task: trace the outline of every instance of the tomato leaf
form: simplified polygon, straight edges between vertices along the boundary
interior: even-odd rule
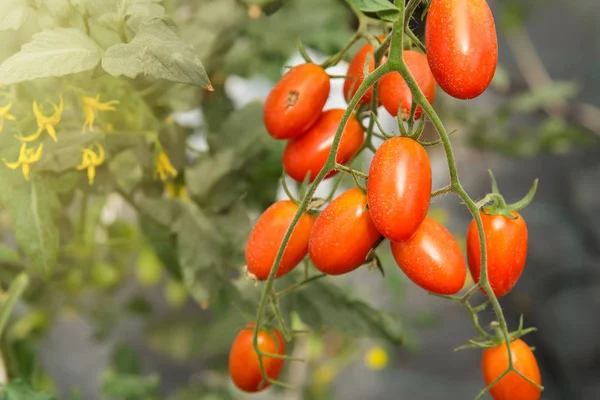
[[[196,55],[193,47],[186,43],[160,19],[154,19],[142,25],[138,33],[132,41],[126,44],[118,44],[107,49],[102,61],[102,68],[113,76],[125,75],[130,78],[134,78],[141,74],[160,79],[165,79],[170,81],[206,87],[211,87],[207,74],[200,60]]]
[[[4,0],[0,2],[0,31],[11,30],[18,30],[25,21],[27,16],[28,6],[26,0]]]
[[[36,169],[49,171],[60,172],[75,168],[81,162],[82,154],[81,148],[88,147],[100,138],[99,132],[89,132],[83,135],[80,130],[71,130],[69,131],[61,131],[59,135],[59,141],[55,141],[47,135],[43,141],[44,149],[44,155],[36,165]]]
[[[0,66],[0,83],[7,85],[40,78],[51,77],[57,77],[90,70],[98,65],[101,55],[99,46],[90,38],[77,28],[57,28],[49,30],[45,30],[35,34],[32,41],[22,46],[21,51],[6,59]]]
[[[368,337],[384,339],[400,345],[403,341],[403,329],[398,318],[388,313],[374,309],[363,301],[353,298],[338,286],[320,280],[311,283],[296,291],[284,297],[281,301],[282,309],[288,314],[296,311],[303,322],[313,329],[318,330],[326,327],[334,328],[346,335],[353,337]]]
[[[55,396],[51,394],[38,391],[34,389],[27,383],[19,379],[11,380],[4,386],[0,390],[0,400],[56,400]]]
[[[391,3],[387,0],[350,0],[350,2],[360,10],[364,12],[371,12],[376,13],[381,18],[390,21],[395,21],[399,19],[400,15],[400,11],[395,5]]]
[[[119,374],[110,372],[103,377],[102,384],[102,390],[104,394],[112,398],[125,399],[134,399],[157,400],[159,399],[158,391],[159,387],[159,378],[156,374],[148,375]]]

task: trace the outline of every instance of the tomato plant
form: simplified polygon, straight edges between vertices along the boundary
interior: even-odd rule
[[[383,236],[393,241],[403,241],[409,239],[416,231],[426,216],[429,206],[432,182],[431,165],[426,151],[418,142],[409,138],[397,137],[385,141],[375,153],[369,170],[368,191],[368,198],[369,208],[374,224]]]
[[[491,287],[497,297],[502,297],[509,293],[518,281],[526,264],[528,241],[528,235],[527,226],[522,216],[517,211],[512,211],[511,217],[500,215],[487,215],[485,210],[480,213],[485,235],[485,240],[487,252],[487,270]],[[480,278],[480,244],[477,229],[474,222],[471,222],[467,236],[467,248],[468,260],[471,273],[477,283]]]
[[[309,182],[313,181],[325,164],[328,155],[331,148],[336,130],[340,123],[344,110],[340,109],[333,109],[322,112],[312,127],[305,134],[298,138],[290,140],[284,149],[282,162],[286,173],[300,183],[309,175]],[[348,122],[344,130],[336,158],[336,162],[343,164],[347,163],[357,153],[364,141],[364,133],[360,123],[353,116]],[[336,171],[332,171],[327,177],[333,176]]]
[[[381,103],[392,116],[396,116],[400,110],[402,120],[407,120],[410,114],[412,102],[412,95],[410,89],[398,72],[392,72],[382,77],[380,83],[378,95]],[[433,103],[435,99],[436,89],[436,83],[431,72],[426,56],[418,51],[408,50],[403,53],[404,60],[409,70],[417,82],[429,103]],[[415,119],[420,119],[423,110],[417,106],[414,116]]]
[[[270,135],[277,139],[289,139],[301,136],[315,123],[329,95],[330,89],[329,75],[319,66],[311,63],[307,63],[291,68],[275,86],[266,99],[264,109],[264,118],[265,126]]]
[[[409,239],[403,242],[391,242],[391,248],[393,256],[400,268],[411,280],[424,289],[437,294],[454,294],[459,292],[465,284],[466,276],[466,265],[459,246],[454,238],[442,225],[430,218],[425,218],[414,235]]]
[[[291,201],[285,200],[276,203],[269,207],[260,217],[251,231],[246,248],[246,260],[248,271],[258,279],[263,280],[269,276],[278,249],[283,240],[284,235],[291,223],[298,206]],[[309,238],[315,219],[311,214],[304,214],[295,228],[288,243],[276,276],[281,277],[293,269],[307,254]]]
[[[246,392],[254,393],[265,389],[270,386],[270,382],[264,380],[261,373],[258,356],[253,347],[252,342],[255,324],[249,324],[238,333],[231,347],[229,355],[229,373],[235,385],[240,389]],[[258,331],[258,345],[261,351],[274,354],[285,355],[285,343],[279,331],[268,332],[264,330]],[[262,360],[263,367],[268,378],[271,379],[277,379],[284,365],[284,359],[265,356]]]
[[[498,54],[497,36],[493,17],[486,0],[433,0],[429,8],[426,24],[426,31],[425,40],[427,48],[427,57],[434,77],[439,86],[448,94],[459,99],[469,99],[479,96],[490,85],[496,69]]]
[[[541,390],[523,378],[514,371],[510,371],[507,375],[501,378],[499,382],[490,389],[490,393],[495,400],[538,400],[541,396]],[[537,384],[541,384],[541,378],[540,371],[535,356],[527,344],[520,339],[510,342],[510,351],[512,355],[514,369],[529,379]],[[482,370],[485,383],[488,385],[501,376],[509,366],[506,344],[502,343],[495,347],[484,350],[482,360]]]
[[[370,212],[367,208],[367,196],[358,188],[352,188],[345,192],[333,201],[324,209],[316,220],[309,241],[309,255],[316,268],[325,274],[338,275],[350,272],[364,264],[368,254],[381,237],[381,235],[371,220]]]

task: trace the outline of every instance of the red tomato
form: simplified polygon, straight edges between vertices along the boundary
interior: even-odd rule
[[[427,56],[432,73],[440,87],[451,96],[461,99],[469,99],[479,96],[489,85],[495,73],[498,55],[498,48],[496,31],[493,16],[486,0],[433,0],[427,13],[425,40],[426,40]]]
[[[290,225],[298,206],[288,199],[274,203],[260,217],[250,234],[246,249],[246,261],[249,272],[255,275],[257,279],[262,280],[267,279],[286,231]],[[284,251],[282,259],[275,277],[280,277],[292,270],[307,254],[309,236],[316,218],[306,212],[298,222]]]
[[[536,387],[512,371],[511,371],[489,390],[494,400],[538,400],[541,396],[541,390]],[[510,343],[511,352],[514,367],[521,373],[536,383],[541,385],[541,376],[535,356],[531,350],[524,341],[518,339]],[[505,342],[504,343],[496,347],[487,349],[483,352],[482,363],[482,368],[485,384],[489,385],[503,373],[508,367],[508,354]]]
[[[367,203],[367,195],[356,187],[347,191],[330,203],[321,213],[315,222],[309,242],[309,255],[317,269],[324,273],[332,275],[338,275],[350,272],[363,264],[368,253],[382,236],[372,222],[369,211],[365,210]]]
[[[229,355],[229,372],[233,382],[241,390],[251,393],[261,391],[268,387],[270,383],[264,382],[261,374],[258,356],[252,345],[255,324],[251,323],[239,332],[232,345]],[[285,343],[279,331],[275,330],[270,333],[262,329],[258,334],[258,346],[261,351],[267,353],[285,355]],[[278,358],[263,356],[262,359],[266,375],[270,378],[276,380],[279,375],[284,364],[284,360]]]
[[[286,173],[296,181],[303,182],[306,176],[310,171],[310,183],[314,180],[325,164],[333,143],[334,136],[344,113],[344,109],[332,109],[321,113],[320,117],[307,133],[300,137],[289,141],[284,150],[283,157],[283,163]],[[357,153],[364,141],[364,133],[359,121],[351,115],[344,129],[336,157],[336,161],[341,164],[345,164]],[[334,175],[338,171],[332,171],[327,177]]]
[[[330,80],[326,72],[318,65],[307,63],[296,66],[289,70],[275,86],[269,94],[264,104],[264,122],[267,130],[274,139],[288,139],[298,137],[308,130],[317,119],[328,98],[330,90]]]
[[[459,292],[466,282],[466,264],[458,244],[448,230],[433,219],[425,218],[415,234],[405,242],[391,242],[391,248],[394,259],[405,274],[415,283],[424,289],[434,293],[447,295]]]
[[[343,89],[346,101],[349,102],[356,92],[364,79],[364,68],[368,55],[369,59],[368,73],[372,72],[375,67],[374,51],[370,43],[366,43],[355,55],[350,62],[346,76]],[[371,87],[366,92],[360,100],[358,104],[366,104],[370,103],[372,96],[373,88]],[[381,42],[386,38],[382,36],[378,38]]]
[[[518,217],[514,220],[501,215],[490,215],[480,212],[484,229],[487,254],[487,262],[488,280],[496,296],[501,297],[510,292],[517,282],[525,266],[528,243],[528,233],[525,220],[514,210],[513,215]],[[467,251],[469,267],[474,280],[479,283],[481,265],[480,260],[480,244],[476,224],[472,220],[467,235]]]
[[[381,79],[378,94],[381,103],[392,116],[396,116],[401,105],[401,115],[403,120],[407,120],[409,116],[412,103],[412,94],[408,86],[400,74],[396,72],[385,74]],[[406,50],[402,55],[407,66],[422,92],[430,103],[434,103],[436,92],[436,84],[430,69],[426,56],[418,51]],[[415,119],[419,119],[422,113],[421,107],[417,107],[415,114]]]
[[[385,141],[377,150],[371,163],[367,188],[369,209],[373,222],[382,235],[393,241],[403,241],[409,239],[415,232],[426,216],[429,206],[432,182],[431,166],[427,153],[421,145],[413,139],[402,137],[395,137]]]

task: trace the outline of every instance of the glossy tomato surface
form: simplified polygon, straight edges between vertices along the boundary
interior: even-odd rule
[[[415,234],[409,239],[403,242],[391,242],[391,248],[393,256],[402,271],[415,283],[424,289],[434,293],[448,295],[458,293],[464,285],[466,280],[466,264],[457,242],[447,229],[433,219],[425,218]]]
[[[525,266],[528,246],[528,231],[524,219],[514,210],[512,214],[518,218],[513,219],[500,215],[490,215],[480,212],[484,229],[487,253],[487,262],[488,280],[496,296],[501,297],[510,292],[517,282],[521,275]],[[474,280],[479,282],[481,268],[479,239],[476,225],[474,219],[470,224],[467,236],[467,251],[469,267]]]
[[[538,400],[541,396],[541,390],[536,387],[512,371],[511,371],[489,390],[494,400]],[[538,364],[533,353],[524,341],[518,339],[510,343],[511,352],[514,367],[520,372],[536,383],[541,385],[541,376]],[[496,347],[488,349],[483,352],[482,363],[482,368],[485,384],[489,385],[503,373],[508,367],[508,354],[505,343]]]
[[[298,206],[289,200],[283,200],[275,203],[266,210],[260,217],[250,233],[246,249],[246,260],[248,271],[253,274],[260,280],[267,279],[286,231],[290,225]],[[300,219],[294,230],[283,254],[282,260],[277,271],[276,277],[282,276],[290,271],[304,258],[307,253],[309,238],[315,219],[312,215],[305,213]]]
[[[362,265],[365,261],[366,256],[380,238],[381,235],[372,222],[369,211],[365,209],[367,204],[367,195],[357,188],[352,188],[341,195],[333,201],[321,212],[314,225],[309,242],[309,255],[316,268],[325,274],[338,275],[350,272]]]
[[[430,160],[424,148],[414,140],[406,137],[395,137],[385,141],[377,150],[371,163],[367,188],[369,208],[373,222],[382,235],[393,241],[403,241],[409,239],[416,231],[426,216],[430,201],[432,178]]]
[[[254,324],[248,324],[245,328],[240,331],[233,342],[229,355],[229,372],[232,380],[237,387],[241,390],[251,393],[257,392],[265,389],[270,385],[267,381],[263,383],[263,378],[261,374],[258,355],[254,349],[252,343],[254,332]],[[262,329],[258,334],[258,346],[261,351],[267,353],[285,355],[285,343],[279,331],[274,330],[270,333]],[[284,364],[284,360],[272,357],[264,356],[262,359],[266,375],[272,379],[277,379]]]
[[[333,143],[334,137],[344,113],[344,109],[332,109],[321,113],[320,117],[305,135],[289,141],[284,150],[282,161],[287,174],[298,182],[303,182],[306,176],[310,171],[310,183],[314,180],[325,164]],[[358,120],[352,115],[349,119],[344,129],[336,157],[336,161],[341,164],[348,162],[358,151],[364,142],[364,133]],[[337,171],[332,171],[327,177],[334,175]]]
[[[440,87],[451,96],[461,99],[469,99],[479,96],[489,85],[495,73],[498,55],[498,48],[496,31],[493,16],[486,0],[433,0],[427,14],[425,39],[429,64],[434,77]]]
[[[402,119],[407,120],[409,116],[412,104],[412,94],[407,84],[398,72],[394,72],[384,75],[381,79],[378,94],[381,103],[392,116],[396,116],[400,107]],[[436,84],[430,69],[427,58],[424,54],[413,50],[406,50],[403,54],[404,61],[418,85],[430,104],[434,102],[436,93]],[[415,114],[415,119],[419,119],[422,113],[422,107],[417,107]]]
[[[264,105],[264,121],[266,129],[274,139],[288,139],[300,136],[307,131],[318,118],[330,92],[330,80],[326,72],[318,65],[307,63],[296,66],[289,70],[275,86],[269,94]]]
[[[350,62],[347,73],[346,72],[347,77],[344,82],[343,90],[346,101],[349,102],[356,92],[364,79],[364,70],[367,59],[369,56],[368,67],[368,71],[369,73],[373,71],[375,67],[374,51],[372,45],[369,43],[365,43],[355,55]],[[366,92],[360,100],[358,104],[368,104],[372,98],[373,88],[371,87]],[[382,36],[378,38],[381,42],[386,38]]]

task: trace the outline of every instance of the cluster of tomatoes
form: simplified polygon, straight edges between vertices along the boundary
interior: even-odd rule
[[[384,238],[389,240],[393,256],[399,267],[413,282],[429,292],[445,295],[457,293],[464,287],[467,273],[466,263],[457,241],[445,227],[427,216],[432,191],[432,172],[428,154],[418,141],[409,137],[394,137],[385,141],[376,151],[370,166],[366,188],[356,187],[348,190],[332,201],[316,216],[314,210],[303,213],[288,242],[277,270],[276,278],[286,275],[308,255],[314,266],[324,274],[337,275],[349,273],[367,262],[372,251]],[[447,94],[462,99],[477,97],[488,87],[495,72],[497,59],[497,42],[493,18],[485,0],[433,0],[428,13],[426,29],[427,56],[416,50],[404,50],[404,61],[430,104],[435,98],[436,82]],[[283,156],[284,169],[289,176],[300,182],[313,181],[325,164],[344,111],[340,109],[322,111],[330,91],[329,75],[319,65],[307,63],[290,69],[276,85],[266,100],[264,118],[266,129],[273,138],[288,141]],[[481,210],[487,253],[488,280],[495,295],[502,298],[514,287],[525,266],[528,236],[525,221],[516,211],[505,206]],[[267,280],[283,239],[299,207],[292,199],[275,202],[260,216],[248,239],[246,257],[248,271],[258,280]],[[254,325],[250,324],[237,335],[230,354],[230,373],[235,384],[244,391],[255,392],[270,386],[264,381],[252,343]],[[394,72],[384,76],[379,83],[378,101],[393,115],[406,120],[411,113],[412,93],[401,75]],[[375,69],[374,50],[370,44],[365,44],[352,59],[344,86],[345,98],[352,98],[364,77],[364,72]],[[539,399],[540,390],[512,372],[490,390],[495,399]],[[335,162],[342,164],[349,162],[363,146],[364,132],[358,118],[351,116],[343,131]],[[510,343],[515,368],[539,385],[540,375],[535,358],[527,345],[519,339]],[[491,383],[507,369],[508,359],[505,344],[484,351],[483,365],[486,384]],[[477,228],[473,220],[467,233],[467,259],[471,274],[477,283],[480,276],[480,246]],[[265,353],[285,355],[285,345],[279,331],[259,331],[258,347]],[[266,376],[275,380],[283,368],[284,359],[264,356],[263,365]],[[373,91],[369,89],[360,100],[365,105],[372,101]],[[416,108],[413,118],[420,119],[423,110]]]

